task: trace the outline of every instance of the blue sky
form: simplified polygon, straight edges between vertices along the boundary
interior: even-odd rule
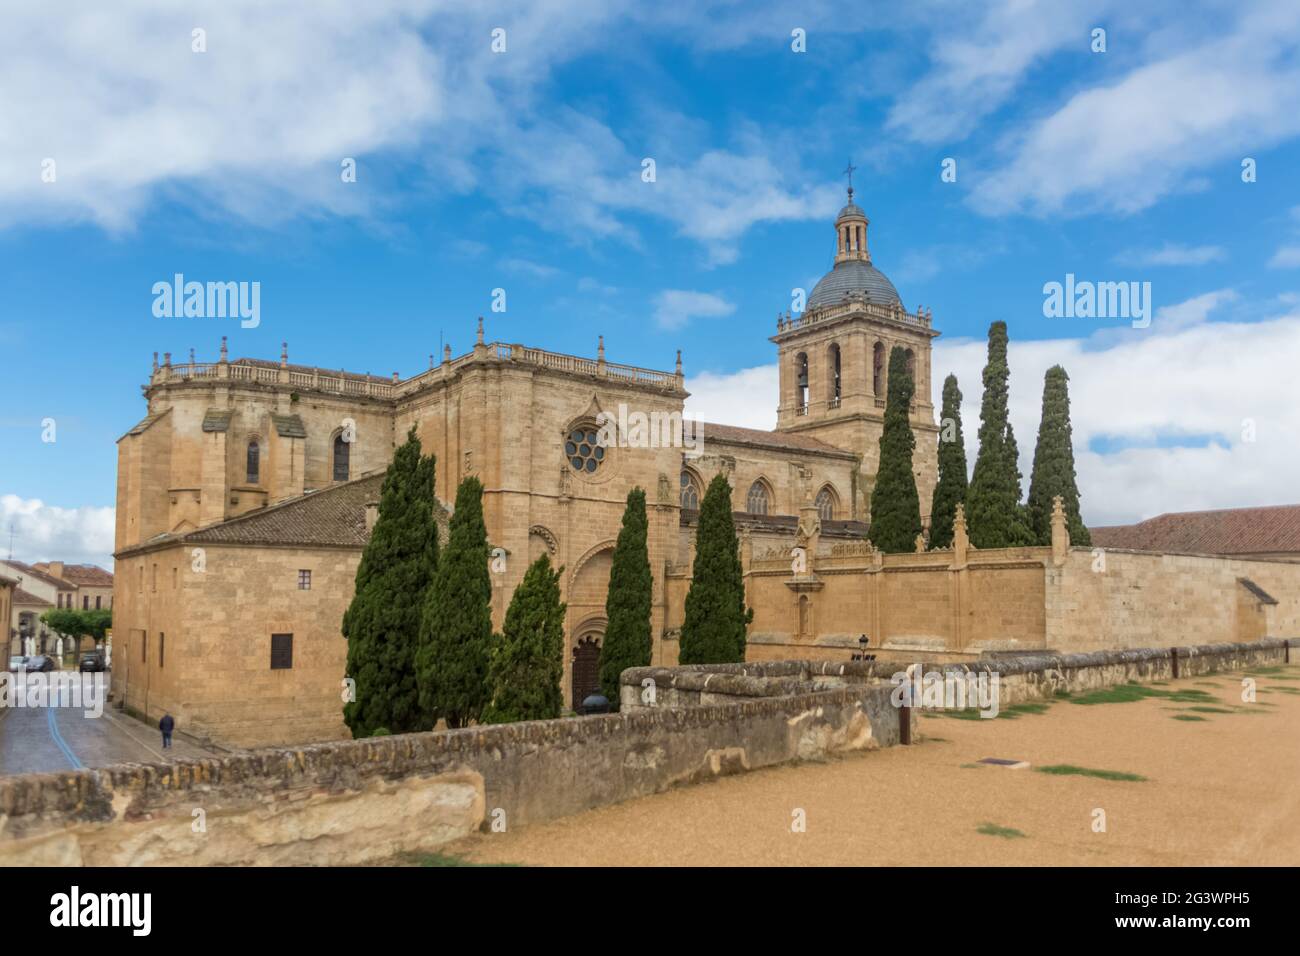
[[[1044,368],[1059,361],[1070,371],[1085,521],[1131,521],[1164,511],[1295,501],[1300,433],[1291,380],[1300,357],[1300,10],[1277,4],[1093,3],[698,3],[666,11],[642,3],[523,2],[506,5],[424,2],[195,4],[169,11],[139,0],[100,14],[97,4],[7,4],[0,46],[0,355],[5,357],[0,424],[0,516],[20,558],[110,561],[116,438],[138,420],[152,351],[213,361],[224,333],[234,356],[274,358],[287,340],[291,362],[411,376],[447,341],[458,354],[471,344],[476,315],[486,315],[488,337],[590,356],[603,333],[609,360],[667,369],[681,347],[695,408],[708,419],[770,428],[775,406],[774,316],[829,269],[847,159],[854,160],[856,197],[870,218],[869,249],[908,305],[932,308],[937,329],[934,388],[953,370],[963,385],[969,457],[974,458],[984,331],[993,319],[1007,320],[1012,338],[1012,411],[1028,471]],[[1070,273],[1085,280],[1150,282],[1156,317],[1146,330],[1119,319],[1045,319],[1043,286]],[[155,318],[151,286],[180,272],[190,279],[261,283],[261,325],[245,330],[233,319]],[[491,313],[492,289],[506,289],[507,312]],[[356,159],[357,182],[341,181],[343,159]],[[944,159],[956,160],[956,183],[940,179]],[[1242,159],[1255,160],[1256,182],[1242,182]],[[42,420],[55,420],[57,440],[42,442]],[[1105,52],[1093,52],[1093,29],[1105,29]],[[193,29],[205,30],[206,52],[194,52]],[[44,160],[55,160],[56,181],[42,182]],[[655,160],[655,182],[642,181],[644,159]],[[505,30],[505,52],[491,49],[496,28]]]

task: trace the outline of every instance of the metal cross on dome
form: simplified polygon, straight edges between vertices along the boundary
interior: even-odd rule
[[[852,163],[850,157],[848,164],[843,172],[846,174],[848,181],[848,193],[851,198],[853,193],[852,180],[852,175],[856,168]]]

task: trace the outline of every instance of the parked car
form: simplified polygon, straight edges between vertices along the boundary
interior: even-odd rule
[[[16,672],[24,667],[24,663],[27,659],[25,655],[13,655],[9,657],[8,670],[12,672]]]
[[[106,669],[104,656],[102,652],[96,650],[81,653],[79,660],[79,668],[80,672],[102,672]]]
[[[25,667],[28,672],[47,672],[55,669],[55,662],[52,657],[41,655],[34,655],[26,658]]]

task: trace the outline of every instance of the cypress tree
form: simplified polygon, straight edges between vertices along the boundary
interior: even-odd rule
[[[1032,469],[1028,505],[1031,528],[1039,545],[1050,545],[1052,501],[1058,495],[1062,498],[1071,542],[1075,545],[1091,546],[1090,534],[1081,519],[1072,440],[1072,428],[1069,409],[1068,376],[1063,367],[1056,365],[1046,371],[1040,424]]]
[[[355,701],[344,703],[344,720],[355,738],[367,737],[380,727],[399,733],[431,729],[434,721],[419,706],[415,659],[422,605],[437,562],[438,546],[434,489],[435,459],[421,456],[421,445],[412,427],[404,444],[397,449],[383,481],[378,518],[358,565],[353,599],[343,617],[342,631],[349,644],[345,674],[355,682]]]
[[[628,495],[621,528],[614,551],[606,603],[606,632],[601,651],[599,675],[602,692],[614,708],[618,707],[620,693],[619,678],[624,669],[650,665],[652,648],[651,631],[652,578],[648,554],[648,527],[645,491],[636,486]]]
[[[468,477],[458,487],[455,509],[450,521],[447,546],[442,552],[424,604],[416,663],[420,704],[433,719],[444,718],[450,728],[462,727],[478,719],[486,702],[488,653],[492,640],[491,609],[491,584],[488,566],[488,547],[482,511],[482,483],[475,477]]]
[[[967,465],[961,416],[962,395],[955,375],[949,374],[944,381],[938,453],[938,480],[933,493],[931,510],[930,549],[949,547],[953,543],[956,506],[965,502],[968,486]]]
[[[983,390],[979,436],[979,450],[967,495],[966,510],[971,544],[978,548],[1000,548],[1027,543],[1028,531],[1019,499],[1020,489],[1013,433],[1009,426],[1007,406],[1009,370],[1007,362],[1007,334],[1005,322],[999,321],[990,324],[987,362],[983,372]]]
[[[488,666],[489,701],[483,713],[483,723],[498,723],[559,718],[562,708],[561,682],[563,665],[565,604],[560,599],[560,570],[552,569],[548,554],[543,554],[529,566],[508,607],[502,634],[494,638]]]
[[[891,350],[888,372],[887,400],[882,433],[879,444],[879,465],[871,501],[870,539],[875,547],[886,553],[914,552],[916,538],[922,531],[919,497],[912,468],[915,443],[909,420],[909,409],[915,386],[908,371],[905,350],[896,346]]]
[[[718,474],[711,481],[700,508],[692,579],[685,602],[678,663],[686,664],[743,662],[745,657],[746,629],[752,618],[752,609],[746,608],[741,564],[731,505],[731,488],[724,474]]]
[[[1036,543],[1032,529],[1027,505],[1021,502],[1022,493],[1021,474],[1018,465],[1019,461],[1018,448],[1012,425],[1008,420],[1004,445],[1004,464],[1007,470],[1006,482],[1013,489],[1012,494],[1015,505],[1011,513],[1009,528],[1008,546],[1028,546]]]

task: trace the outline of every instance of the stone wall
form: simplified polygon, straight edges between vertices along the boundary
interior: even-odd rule
[[[357,864],[436,847],[494,824],[525,826],[732,773],[899,744],[901,717],[919,740],[916,709],[901,713],[890,703],[892,663],[786,662],[631,669],[622,674],[623,713],[255,751],[205,760],[0,778],[0,865],[242,865]],[[922,670],[995,671],[1000,675],[1000,707],[1048,695],[1172,677],[1176,658],[1180,677],[1263,666],[1292,659],[1300,640],[999,658],[972,665],[921,665]]]
[[[898,717],[888,706],[886,685],[873,684],[791,695],[750,698],[740,695],[718,704],[456,730],[250,752],[217,759],[0,778],[0,865],[269,865],[357,863],[384,859],[405,851],[427,851],[500,820],[508,827],[527,825],[737,772],[897,743]]]

